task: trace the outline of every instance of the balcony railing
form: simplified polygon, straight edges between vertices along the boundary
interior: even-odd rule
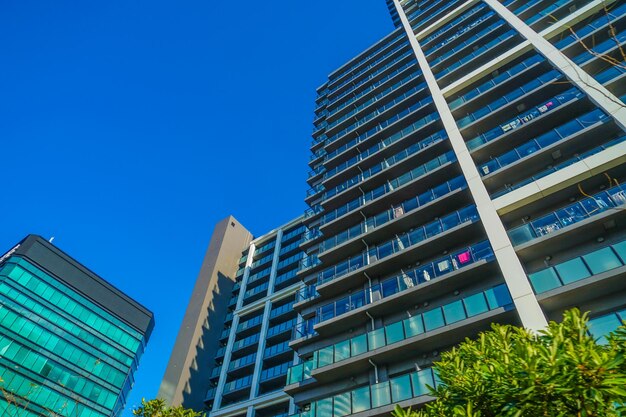
[[[396,403],[412,398],[420,397],[430,394],[430,387],[435,387],[439,382],[431,367],[423,370],[395,377],[387,381],[373,385],[361,387],[345,393],[319,400],[310,404],[309,409],[290,416],[291,417],[318,417],[345,416]]]
[[[484,28],[477,33],[472,35],[470,38],[463,42],[450,49],[445,53],[441,55],[434,59],[430,62],[430,66],[433,67],[437,65],[447,59],[451,57],[455,54],[460,51],[469,49],[469,45],[473,44],[479,41],[484,37],[489,34],[504,26],[505,24],[503,20],[499,19],[498,20],[485,28]],[[486,16],[490,17],[495,15],[495,12],[491,12]]]
[[[552,83],[557,80],[563,78],[563,76],[558,70],[552,70],[542,75],[523,85],[512,90],[485,106],[478,109],[457,121],[457,125],[462,128],[483,117],[496,111],[511,102],[543,85]]]
[[[536,54],[515,65],[508,70],[500,74],[479,86],[468,91],[466,93],[449,103],[449,107],[453,110],[472,99],[485,92],[503,83],[503,82],[516,76],[522,71],[539,62],[543,62],[544,58],[540,55]]]
[[[621,208],[626,204],[626,193],[621,185],[612,188],[558,210],[543,216],[533,221],[508,231],[508,235],[514,245],[520,245],[570,226],[609,210]]]
[[[452,151],[448,151],[440,156],[424,164],[405,173],[401,176],[391,180],[358,198],[349,202],[342,206],[324,215],[319,223],[325,224],[364,205],[368,202],[383,196],[408,183],[418,178],[423,177],[428,173],[438,168],[447,163],[456,161],[456,157]]]
[[[610,10],[602,12],[602,16],[587,24],[580,28],[575,30],[575,35],[571,33],[554,44],[555,48],[562,49],[573,43],[578,42],[589,34],[597,30],[605,27],[612,21],[614,21],[626,13],[626,4],[622,5]]]
[[[536,107],[531,110],[521,114],[501,125],[487,131],[466,142],[467,146],[471,151],[502,136],[508,132],[512,131],[553,110],[573,100],[583,97],[584,95],[581,91],[575,88],[572,88],[546,101],[542,104]]]
[[[318,277],[318,285],[328,282],[392,255],[405,250],[435,236],[443,233],[462,224],[474,222],[479,219],[477,210],[475,206],[469,206],[426,225],[414,229],[409,232],[396,236],[394,239],[381,244],[321,272]]]
[[[539,271],[529,274],[528,276],[534,290],[538,294],[543,293],[614,269],[626,265],[626,240],[569,260]]]
[[[478,5],[470,9],[449,23],[446,24],[439,29],[420,41],[421,44],[425,46],[434,39],[474,15],[478,12],[484,10],[487,6],[483,3],[479,3]],[[427,56],[439,47],[439,45],[444,45],[446,41],[442,42],[424,51]]]
[[[224,386],[223,392],[228,393],[236,391],[242,389],[249,388],[251,384],[252,380],[252,376],[251,375],[226,383]]]
[[[459,176],[425,192],[417,196],[407,200],[381,213],[369,217],[364,221],[324,241],[320,245],[320,253],[331,249],[347,241],[355,238],[402,216],[451,193],[457,190],[466,188],[467,184],[462,176]]]
[[[400,274],[385,280],[380,283],[357,292],[337,301],[318,308],[317,313],[318,321],[322,322],[347,313],[358,308],[375,302],[395,294],[405,291],[483,260],[491,261],[494,257],[494,252],[486,241],[442,258],[428,264]]]
[[[518,161],[526,158],[540,150],[546,148],[594,125],[598,123],[607,122],[612,119],[599,109],[596,109],[549,131],[499,156],[493,158],[487,163],[480,166],[479,171],[483,176],[493,173],[501,169]]]
[[[551,174],[585,159],[590,156],[594,155],[620,143],[626,141],[626,136],[622,136],[618,138],[580,154],[564,162],[542,171],[528,178],[516,183],[507,185],[502,189],[492,194],[492,198],[497,198],[523,186],[538,180]]]

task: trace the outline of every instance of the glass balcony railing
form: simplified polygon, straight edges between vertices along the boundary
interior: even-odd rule
[[[232,350],[235,351],[251,345],[256,344],[259,340],[260,336],[258,332],[255,334],[247,337],[234,342]]]
[[[608,53],[610,51],[618,48],[626,42],[626,31],[616,34],[615,38],[610,38],[596,45],[594,45],[591,51],[586,51],[578,55],[571,60],[580,66],[592,60],[596,59],[600,55]]]
[[[462,128],[483,117],[496,111],[506,105],[541,86],[553,83],[557,80],[562,79],[563,75],[558,70],[551,70],[527,83],[510,91],[489,104],[478,109],[457,121],[457,125]]]
[[[298,268],[295,268],[277,276],[275,280],[275,288],[280,285],[286,282],[291,280],[296,276],[298,272]]]
[[[322,236],[321,231],[317,228],[312,228],[314,229],[307,230],[303,235],[301,244],[307,242],[314,240]]]
[[[357,292],[337,301],[318,308],[317,315],[319,323],[344,314],[363,306],[370,304],[398,293],[413,288],[437,278],[458,270],[482,260],[491,261],[494,257],[494,252],[486,241],[458,251],[451,255],[443,257],[428,264],[386,279],[380,283]]]
[[[293,312],[293,303],[295,302],[289,302],[289,303],[282,305],[271,310],[269,316],[270,320],[280,316],[290,312]]]
[[[428,173],[438,168],[447,163],[456,161],[456,157],[452,151],[448,151],[440,156],[412,170],[405,173],[401,176],[394,179],[366,193],[362,196],[345,204],[338,208],[324,215],[319,223],[325,224],[335,219],[364,205],[368,202],[378,198],[393,191],[398,188],[416,179],[424,176]]]
[[[470,206],[463,209],[445,216],[440,219],[426,225],[414,229],[409,232],[397,235],[394,239],[373,247],[366,251],[321,272],[318,277],[318,285],[335,279],[347,274],[399,252],[403,251],[424,241],[465,223],[478,221],[479,218],[475,206]]]
[[[365,75],[358,80],[353,83],[346,89],[341,91],[340,95],[329,100],[329,104],[333,104],[335,100],[339,99],[349,94],[357,88],[383,73],[391,68],[398,65],[398,63],[405,59],[413,56],[412,50],[409,50],[396,57],[389,63],[379,67],[375,70]],[[401,66],[408,64],[415,63],[415,59],[411,59],[405,64]],[[339,90],[337,89],[329,93],[329,96]],[[351,80],[352,80],[359,77],[352,77]]]
[[[397,322],[392,323],[383,327],[318,350],[313,353],[313,359],[307,363],[292,367],[288,375],[288,383],[294,383],[301,382],[306,376],[311,377],[311,370],[322,368],[405,340],[461,321],[502,307],[508,307],[512,305],[512,299],[505,284],[501,284],[482,292],[478,293]]]
[[[538,180],[580,161],[584,160],[584,159],[603,151],[622,142],[626,141],[626,135],[618,138],[580,154],[559,164],[538,173],[517,183],[512,184],[508,184],[502,189],[492,194],[492,198],[497,198],[523,186]]]
[[[434,67],[440,63],[451,57],[460,51],[466,50],[471,47],[468,46],[480,41],[484,37],[492,33],[505,25],[504,21],[500,19],[480,31],[472,36],[470,38],[450,49],[441,55],[434,59],[429,63],[431,67]],[[495,14],[495,12],[491,12],[491,16]]]
[[[557,20],[554,15],[553,12],[565,5],[572,2],[572,0],[558,0],[544,9],[523,21],[528,25],[531,26],[540,20],[545,17],[551,17],[551,23],[553,23]]]
[[[320,253],[327,251],[347,241],[355,238],[402,216],[451,193],[457,190],[466,188],[466,183],[463,177],[459,176],[427,191],[409,199],[391,208],[373,216],[368,217],[366,220],[320,243]]]
[[[334,84],[332,83],[339,80],[358,67],[395,43],[399,40],[405,38],[404,32],[392,39],[376,48],[376,49],[364,57],[353,63],[348,67],[343,68],[338,72],[332,75],[333,80],[329,82],[329,85]],[[323,94],[327,94],[326,90]]]
[[[528,276],[535,293],[539,294],[609,271],[626,265],[626,241],[620,242],[569,260],[539,271],[529,274]]]
[[[290,417],[318,417],[345,416],[396,403],[412,398],[420,397],[431,393],[429,387],[435,387],[439,381],[432,369],[428,368],[423,370],[391,378],[387,381],[372,385],[359,388],[311,403],[308,410],[291,415]]]
[[[466,142],[468,149],[473,150],[500,137],[509,132],[516,129],[549,112],[571,101],[585,96],[579,89],[571,88],[564,92],[555,96],[529,111],[523,113],[510,120],[505,123],[487,131]]]
[[[289,345],[289,341],[286,341],[275,345],[265,348],[263,358],[267,358],[279,355],[287,351],[290,351]]]
[[[280,334],[289,331],[291,331],[297,322],[296,318],[292,319],[269,328],[267,332],[267,338],[269,338]]]
[[[367,131],[359,135],[354,139],[358,142],[361,142],[383,130],[390,125],[398,121],[417,110],[420,109],[433,102],[432,96],[427,96],[427,97],[407,107],[400,111],[396,112],[392,116],[385,120],[379,122]],[[326,145],[330,144],[354,131],[356,129],[384,112],[398,103],[404,100],[406,97],[403,98],[393,103],[391,103],[373,112],[329,138],[326,142]]]
[[[236,391],[242,389],[251,387],[250,386],[252,381],[252,377],[251,375],[226,383],[224,386],[223,392],[228,393]]]
[[[298,272],[301,272],[313,268],[321,263],[322,262],[318,259],[316,254],[307,257],[305,257],[299,261],[298,268],[297,267]]]
[[[330,117],[361,98],[369,94],[373,91],[393,78],[405,69],[414,65],[414,63],[409,63],[402,66],[401,69],[393,71],[392,73],[367,86],[363,86],[358,92],[354,92],[353,95],[347,96],[343,96],[342,100],[338,102],[334,102],[335,106],[330,110],[328,117]],[[387,90],[392,89],[394,90],[400,86],[405,84],[415,78],[422,75],[422,71],[418,69],[411,72],[400,81],[387,89]]]
[[[377,67],[380,63],[395,53],[408,46],[408,42],[404,42],[399,45],[395,47],[378,58],[349,77],[338,83],[329,88],[326,94],[329,96],[346,85],[352,82],[357,78],[368,71],[370,71]],[[396,62],[402,58],[398,57],[392,62]],[[381,71],[380,69],[373,72],[375,74]],[[401,55],[406,57],[406,54]]]
[[[544,0],[529,0],[524,2],[523,2],[522,6],[518,7],[513,10],[513,13],[518,16],[525,12],[527,10]]]
[[[290,362],[287,362],[282,364],[266,369],[261,372],[260,378],[261,382],[280,377],[285,377],[289,368]]]
[[[292,341],[305,337],[316,334],[315,329],[314,331],[315,318],[311,318],[306,320],[294,327],[292,338]]]
[[[426,45],[433,40],[459,24],[473,16],[477,13],[487,8],[486,4],[482,3],[477,4],[479,5],[473,7],[452,21],[444,25],[439,29],[430,35],[423,39],[420,43],[425,46]],[[425,50],[425,54],[428,55],[432,52],[437,48],[439,44]],[[443,45],[445,41],[441,43]]]
[[[514,30],[508,30],[508,31],[478,48],[457,61],[448,65],[440,71],[436,73],[436,78],[439,79],[448,74],[463,66],[482,54],[490,50],[496,46],[504,42],[513,38],[518,35],[518,32]]]
[[[474,21],[466,25],[459,29],[452,35],[425,51],[424,52],[427,57],[457,39],[464,34],[470,31],[484,21],[495,15],[495,12],[489,11]],[[483,10],[483,7],[477,7],[476,10],[477,11]],[[476,39],[479,35],[474,35],[473,38]],[[434,63],[430,65],[435,65]]]
[[[591,335],[597,339],[599,344],[606,344],[609,342],[604,338],[617,329],[620,326],[626,323],[626,310],[622,310],[591,318],[588,323],[589,333]]]
[[[428,24],[435,21],[436,18],[442,16],[448,12],[459,3],[460,0],[451,0],[444,4],[440,2],[434,2],[426,8],[419,10],[409,15],[408,19],[414,32]],[[427,12],[431,12],[425,16],[421,19],[416,19],[421,16]]]
[[[422,141],[411,145],[400,152],[376,164],[370,168],[362,172],[358,175],[326,191],[323,196],[323,201],[328,199],[340,193],[357,185],[371,177],[391,167],[435,143],[430,141],[431,138],[426,138],[429,139],[426,146]],[[447,139],[447,137],[443,137],[439,140]]]
[[[519,73],[536,64],[545,60],[541,55],[536,54],[515,65],[508,70],[503,72],[486,82],[477,87],[470,90],[461,96],[455,99],[449,103],[449,107],[453,110],[472,99],[486,92],[508,80],[519,75]]]
[[[613,9],[606,11],[601,11],[602,15],[600,17],[580,28],[575,30],[576,36],[568,31],[564,33],[568,35],[558,41],[553,45],[558,49],[562,49],[576,42],[578,42],[585,37],[596,30],[601,29],[614,22],[625,14],[626,14],[626,3]]]
[[[404,136],[395,134],[379,142],[348,160],[329,170],[323,177],[323,179],[327,179],[365,159],[396,142],[404,138]],[[423,149],[441,141],[442,140],[448,137],[444,130],[440,130],[417,142],[415,145]]]
[[[316,284],[314,283],[312,284],[307,285],[296,292],[295,297],[295,302],[301,302],[318,296],[316,289]]]
[[[493,158],[487,163],[480,166],[479,171],[483,176],[494,173],[505,167],[518,161],[529,157],[540,150],[551,146],[556,143],[566,139],[571,136],[594,125],[607,122],[611,120],[605,113],[598,109],[592,111],[553,129],[499,156]]]
[[[626,74],[626,68],[619,66],[611,66],[611,67],[599,73],[594,75],[594,77],[598,82],[602,84],[606,84],[611,81]]]
[[[253,318],[240,323],[237,327],[237,332],[240,332],[257,326],[261,324],[263,319],[263,315],[260,315]]]
[[[255,353],[248,355],[245,356],[230,362],[228,369],[230,371],[244,367],[255,363],[256,359],[256,351]]]
[[[622,207],[626,202],[626,193],[620,185],[612,188],[553,212],[543,216],[533,221],[518,227],[509,230],[508,234],[513,244],[517,246],[531,241],[535,239],[565,228],[604,212],[610,210]]]
[[[332,122],[328,124],[328,130],[340,123],[356,114],[362,110],[390,95],[396,90],[409,82],[422,73],[416,72],[406,77],[372,97],[370,99],[355,107]],[[423,82],[409,90],[412,92],[409,95],[425,88],[427,83]],[[343,102],[342,105],[337,107],[333,114],[345,107]],[[405,98],[409,96],[406,94]]]

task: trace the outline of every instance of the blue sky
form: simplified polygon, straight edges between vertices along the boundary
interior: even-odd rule
[[[249,1],[147,0],[76,1],[4,0],[0,6],[0,137],[3,192],[0,197],[0,253],[31,232],[55,238],[54,243],[155,312],[157,325],[139,369],[129,406],[137,404],[142,396],[155,396],[214,224],[230,213],[257,236],[303,213],[308,154],[316,88],[324,82],[328,73],[393,30],[384,0]]]

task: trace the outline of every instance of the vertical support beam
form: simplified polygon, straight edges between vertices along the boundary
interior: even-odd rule
[[[221,406],[223,390],[226,383],[227,373],[231,358],[232,350],[235,340],[236,332],[239,322],[239,316],[237,312],[241,306],[243,301],[243,295],[245,291],[250,272],[250,267],[252,263],[255,250],[255,245],[251,242],[249,249],[241,284],[232,323],[223,361],[217,388],[216,389],[215,397],[213,407],[214,410],[218,410]]]
[[[270,296],[273,294],[274,283],[277,272],[277,267],[279,260],[279,255],[281,247],[281,241],[283,233],[282,229],[279,229],[276,235],[276,243],[273,255],[272,264],[269,280],[267,298],[264,308],[262,324],[259,337],[259,341],[251,385],[250,400],[258,396],[260,379],[262,370],[263,356],[266,345],[266,339],[269,326],[270,315],[272,304]]]
[[[433,73],[413,31],[399,0],[393,0],[414,53],[431,93],[434,103],[439,114],[472,195],[486,232],[523,325],[529,330],[537,331],[547,327],[547,321],[531,287],[521,263],[516,254],[502,222],[485,187],[458,127]]]
[[[498,15],[532,44],[534,48],[546,58],[551,64],[557,68],[568,78],[571,83],[585,93],[595,105],[613,117],[619,126],[626,131],[626,107],[620,100],[564,54],[557,48],[538,33],[536,32],[512,12],[497,0],[484,0]]]

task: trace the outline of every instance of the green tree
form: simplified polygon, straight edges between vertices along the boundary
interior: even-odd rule
[[[626,411],[626,407],[619,405],[626,403],[626,329],[623,325],[610,335],[607,340],[597,341],[589,334],[587,325],[588,315],[574,309],[564,313],[564,319],[561,323],[551,322],[546,330],[537,335],[532,334],[524,329],[508,325],[493,325],[491,330],[480,334],[476,340],[467,340],[457,347],[443,354],[441,361],[434,365],[441,381],[432,392],[438,398],[418,411],[404,410],[397,406],[392,415],[396,417],[477,417],[615,417]]]
[[[204,417],[205,413],[187,409],[181,406],[175,407],[167,407],[164,400],[160,399],[155,399],[147,401],[144,398],[140,407],[133,409],[133,415],[139,417]]]

